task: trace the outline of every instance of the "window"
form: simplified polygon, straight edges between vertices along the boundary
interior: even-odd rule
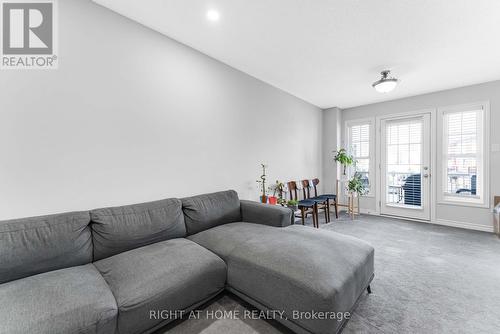
[[[469,106],[445,108],[439,110],[439,120],[438,129],[440,137],[440,149],[439,160],[441,175],[441,183],[439,187],[440,200],[446,202],[454,202],[460,204],[485,206],[489,204],[488,195],[489,191],[487,182],[488,164],[488,156],[487,133],[486,127],[488,116],[487,104],[478,104]]]
[[[371,121],[359,121],[347,123],[347,147],[349,152],[354,158],[356,162],[350,174],[351,178],[355,174],[360,176],[368,191],[366,195],[371,195],[372,191],[372,181],[375,177],[373,170],[371,155],[373,154],[374,148],[371,131],[372,123]]]

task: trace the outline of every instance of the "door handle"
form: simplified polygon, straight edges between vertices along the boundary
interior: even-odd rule
[[[430,174],[426,174],[428,173],[424,174],[423,173],[423,177],[427,178],[431,175]]]

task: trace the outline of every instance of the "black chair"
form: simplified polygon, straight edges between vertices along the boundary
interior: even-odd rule
[[[404,204],[406,205],[421,206],[421,174],[412,174],[406,178],[404,185],[402,186],[404,193]]]
[[[295,181],[291,181],[287,183],[290,194],[290,199],[298,201],[298,209],[300,210],[301,214],[302,225],[305,225],[305,219],[307,214],[311,213],[313,218],[313,226],[316,226],[318,220],[317,213],[317,207],[316,202],[308,199],[299,200],[298,192],[297,186]]]
[[[327,203],[328,211],[328,221],[331,221],[330,216],[330,206],[334,206],[336,218],[338,219],[338,212],[337,195],[335,194],[325,194],[317,195],[317,186],[319,183],[319,179],[315,178],[317,179],[313,179],[314,186],[314,190],[315,194],[317,197],[326,199]]]
[[[471,189],[459,189],[455,192],[458,194],[463,193],[469,193],[472,195],[476,195],[477,191],[477,177],[476,175],[472,175],[471,178]]]
[[[319,215],[318,211],[323,208],[325,215],[325,220],[327,224],[330,220],[329,215],[329,210],[328,199],[324,197],[317,196],[316,184],[313,180],[311,185],[309,180],[302,180],[303,192],[305,199],[314,201],[316,204],[315,209],[317,218],[315,227],[319,228]]]

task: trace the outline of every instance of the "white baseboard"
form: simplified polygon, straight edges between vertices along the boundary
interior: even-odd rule
[[[429,223],[447,226],[455,227],[473,230],[488,232],[493,233],[494,231],[494,227],[492,226],[483,225],[465,222],[454,221],[441,219],[437,219],[434,221]]]
[[[466,222],[454,221],[442,219],[437,219],[429,221],[425,221],[408,218],[401,217],[393,217],[396,218],[413,221],[433,224],[447,226],[480,231],[494,233],[494,229],[493,225],[491,226],[477,224]],[[382,216],[375,211],[361,208],[360,213],[365,214],[377,216]]]
[[[375,215],[379,215],[379,213],[374,210],[367,209],[361,208],[360,211],[361,214]]]

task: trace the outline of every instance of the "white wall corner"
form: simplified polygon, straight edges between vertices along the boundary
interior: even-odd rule
[[[342,110],[336,107],[324,109],[322,119],[323,120],[322,127],[322,148],[323,152],[322,156],[323,160],[322,163],[323,187],[324,192],[331,193],[335,193],[335,183],[338,173],[338,167],[333,160],[333,152],[339,148],[341,144]]]

